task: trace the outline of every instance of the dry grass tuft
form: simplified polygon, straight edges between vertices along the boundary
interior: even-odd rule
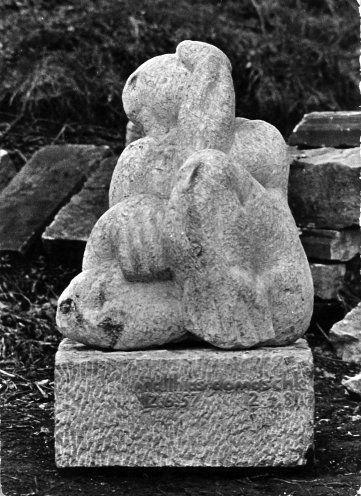
[[[265,119],[274,124],[287,136],[306,111],[352,109],[359,105],[358,82],[358,52],[359,36],[357,3],[353,0],[292,0],[285,2],[278,0],[214,0],[203,1],[181,0],[171,3],[167,1],[127,0],[5,0],[1,10],[0,38],[2,45],[0,55],[0,105],[3,111],[34,118],[52,118],[63,123],[74,122],[99,125],[119,130],[125,121],[121,100],[122,88],[129,74],[141,63],[153,56],[172,51],[182,39],[202,40],[214,44],[226,52],[232,61],[237,95],[237,114],[245,117]]]

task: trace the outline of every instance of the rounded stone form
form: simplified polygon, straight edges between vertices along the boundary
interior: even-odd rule
[[[311,274],[287,200],[287,186],[289,161],[286,144],[278,131],[266,122],[235,118],[235,101],[230,61],[218,48],[205,43],[186,40],[178,45],[176,53],[159,56],[144,63],[129,77],[123,92],[124,107],[128,116],[145,135],[125,148],[114,170],[109,192],[110,208],[94,226],[86,248],[82,274],[73,281],[60,298],[57,320],[60,331],[66,336],[90,345],[123,350],[156,346],[179,339],[188,333],[221,349],[241,349],[262,346],[284,346],[297,340],[307,329],[312,315],[313,291]]]

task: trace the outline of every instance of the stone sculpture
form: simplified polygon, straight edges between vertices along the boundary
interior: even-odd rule
[[[129,77],[123,92],[124,108],[130,120],[144,131],[145,137],[130,144],[119,158],[110,186],[110,208],[97,222],[87,243],[81,272],[63,293],[59,302],[57,321],[60,332],[76,341],[98,347],[122,350],[143,349],[181,340],[193,336],[222,349],[240,349],[261,346],[277,346],[291,344],[306,332],[312,314],[313,290],[309,266],[287,203],[287,190],[289,162],[285,143],[278,130],[263,121],[235,118],[235,100],[229,59],[218,49],[205,43],[185,41],[178,45],[176,53],[156,57],[143,64]]]

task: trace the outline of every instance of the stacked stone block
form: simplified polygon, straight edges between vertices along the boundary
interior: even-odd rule
[[[311,114],[307,114],[293,132],[289,140],[291,159],[289,186],[289,203],[299,229],[302,243],[309,260],[314,283],[316,301],[329,302],[338,299],[349,282],[359,277],[360,235],[359,221],[360,163],[359,133],[354,132],[355,122],[361,123],[361,112],[316,112]]]

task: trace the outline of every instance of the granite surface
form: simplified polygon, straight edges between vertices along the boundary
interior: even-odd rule
[[[312,353],[304,340],[298,340],[293,346],[242,351],[225,351],[212,348],[170,349],[124,352],[94,350],[65,338],[56,356],[55,379],[55,439],[56,461],[58,467],[92,466],[139,466],[150,467],[173,466],[220,466],[227,467],[266,466],[291,466],[305,464],[307,451],[312,446],[314,406]]]
[[[292,153],[293,160],[290,168],[289,191],[289,203],[297,225],[304,227],[337,230],[359,225],[360,203],[359,199],[360,189],[360,147],[347,149],[323,148],[300,150],[298,154]]]
[[[87,241],[81,273],[73,280],[60,297],[56,323],[64,336],[89,345],[120,350],[128,350],[158,346],[181,339],[188,334],[223,349],[244,349],[259,346],[281,346],[293,343],[305,333],[309,325],[313,307],[313,288],[310,270],[287,200],[289,162],[288,149],[279,131],[266,122],[235,117],[235,99],[230,60],[217,47],[201,42],[186,40],[177,45],[176,53],[162,55],[146,61],[128,78],[123,91],[123,105],[128,118],[144,132],[144,137],[133,142],[123,151],[114,170],[109,191],[109,208],[96,223]]]

